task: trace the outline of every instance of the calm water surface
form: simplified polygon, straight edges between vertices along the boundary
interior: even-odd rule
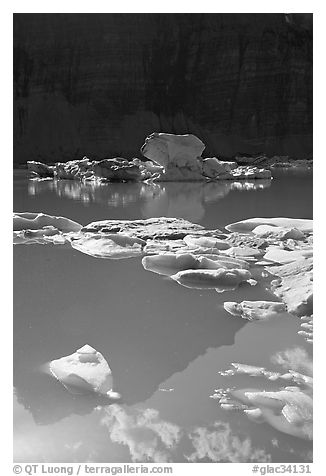
[[[159,275],[144,270],[140,259],[110,260],[96,259],[63,246],[19,245],[14,247],[14,461],[19,462],[118,462],[252,461],[266,457],[275,462],[302,462],[312,460],[312,443],[279,432],[266,423],[256,424],[241,413],[223,411],[210,396],[218,388],[236,387],[273,388],[263,378],[243,376],[225,377],[218,373],[236,362],[266,367],[271,370],[280,370],[270,360],[276,352],[299,347],[310,353],[311,349],[297,333],[300,323],[298,319],[285,314],[269,322],[250,322],[232,317],[223,310],[223,301],[273,300],[272,296],[260,286],[241,288],[235,291],[219,294],[212,290],[188,289]],[[135,219],[161,216],[182,217],[210,228],[221,228],[231,222],[255,216],[312,218],[312,174],[299,171],[278,171],[274,181],[149,185],[139,184],[83,185],[76,182],[30,181],[22,171],[14,173],[14,210],[40,212],[67,217],[84,225],[92,221],[106,219]],[[123,396],[119,405],[105,405],[94,397],[73,395],[40,369],[46,362],[68,355],[87,343],[97,349],[107,359],[112,370],[116,389]]]

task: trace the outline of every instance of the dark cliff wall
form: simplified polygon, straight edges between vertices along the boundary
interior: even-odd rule
[[[312,154],[312,14],[18,14],[14,14],[14,161],[19,164],[27,160],[62,161],[88,155],[93,158],[121,155],[127,157],[137,156],[145,136],[152,132],[194,133],[208,145],[203,155],[219,154],[230,156],[238,152],[264,152],[268,154],[289,154],[301,158]]]

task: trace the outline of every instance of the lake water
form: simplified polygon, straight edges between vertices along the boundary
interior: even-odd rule
[[[217,388],[273,388],[272,383],[261,377],[237,376],[221,376],[218,372],[229,368],[233,361],[280,370],[271,359],[278,352],[299,347],[311,354],[311,347],[297,333],[301,320],[286,314],[268,322],[250,322],[228,315],[223,308],[223,301],[274,300],[272,295],[259,286],[240,288],[233,292],[217,293],[213,290],[188,289],[167,278],[144,270],[140,258],[108,260],[94,258],[64,246],[18,245],[14,247],[14,458],[15,462],[185,462],[242,462],[246,461],[301,462],[312,460],[312,443],[276,430],[266,423],[258,424],[240,412],[224,411],[211,396]],[[135,219],[161,216],[182,217],[210,228],[222,228],[229,223],[251,217],[277,217],[312,218],[312,173],[278,170],[274,181],[238,182],[199,184],[194,183],[150,185],[138,184],[83,185],[73,181],[31,181],[20,170],[14,173],[14,211],[29,211],[64,216],[85,225],[92,221],[107,219]],[[108,405],[93,397],[70,394],[62,385],[41,370],[44,363],[70,354],[86,343],[97,349],[108,361],[113,373],[115,388],[122,396],[120,404]]]

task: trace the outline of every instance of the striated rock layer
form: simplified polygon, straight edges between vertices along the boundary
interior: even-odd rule
[[[14,159],[16,164],[31,160],[50,161],[75,159],[83,155],[92,155],[98,159],[109,156],[133,157],[143,142],[143,138],[155,131],[179,134],[195,134],[206,144],[208,156],[221,155],[230,157],[242,152],[257,154],[261,153],[307,157],[312,153],[312,14],[210,14],[14,14]]]

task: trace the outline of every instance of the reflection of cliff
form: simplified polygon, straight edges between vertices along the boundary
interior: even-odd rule
[[[110,365],[117,390],[122,396],[122,401],[128,404],[142,402],[151,396],[163,382],[175,373],[183,370],[195,359],[209,348],[234,344],[235,333],[246,324],[242,320],[230,319],[224,313],[219,315],[215,309],[223,300],[214,292],[197,293],[173,284],[143,270],[140,260],[99,260],[54,247],[32,246],[27,250],[25,246],[14,251],[17,258],[14,285],[15,300],[14,317],[14,384],[19,402],[29,409],[36,421],[41,424],[59,420],[72,413],[84,414],[89,412],[99,403],[88,398],[70,395],[58,382],[37,370],[41,364],[70,353],[86,341],[99,349]]]
[[[107,184],[69,180],[54,180],[28,180],[28,195],[38,195],[48,191],[53,191],[59,196],[86,203],[96,203],[116,207],[125,206],[140,201],[142,205],[141,209],[143,218],[150,218],[160,216],[182,218],[198,223],[205,216],[205,204],[217,202],[233,190],[248,191],[265,189],[271,185],[271,180],[233,181],[222,181],[207,183],[195,183],[191,182],[156,184],[135,183]]]
[[[27,14],[14,14],[14,149],[15,163],[36,160],[52,161],[79,158],[86,154],[96,157],[119,155],[130,157],[137,155],[145,137],[155,131],[178,133],[194,133],[208,146],[204,154],[229,156],[239,151],[306,155],[312,153],[312,14]]]

